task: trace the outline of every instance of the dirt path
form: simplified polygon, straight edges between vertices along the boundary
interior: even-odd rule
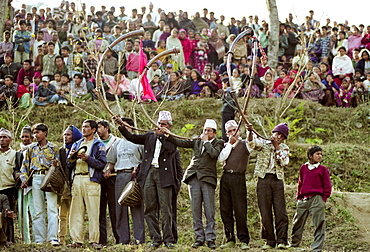
[[[337,193],[344,195],[344,199],[345,205],[348,209],[352,209],[352,213],[360,229],[361,239],[361,241],[368,243],[370,243],[370,193],[355,193],[343,192],[341,193]]]

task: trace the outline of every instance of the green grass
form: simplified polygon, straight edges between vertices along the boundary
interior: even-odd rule
[[[275,121],[275,109],[278,103],[278,99],[252,99],[248,111],[248,118],[258,132],[268,135],[274,124],[285,121],[292,126],[293,135],[287,142],[290,148],[290,163],[285,172],[286,196],[290,228],[295,209],[295,192],[299,168],[307,160],[306,151],[311,143],[319,142],[324,150],[324,157],[323,164],[329,168],[334,188],[339,191],[362,192],[370,192],[370,183],[368,179],[370,175],[370,161],[368,144],[370,140],[369,127],[370,115],[369,104],[364,104],[357,108],[328,108],[312,102],[294,101],[291,108],[281,117],[279,121]],[[51,107],[33,109],[20,126],[42,122],[49,125],[49,140],[61,146],[62,142],[62,133],[67,126],[73,124],[80,128],[83,120],[101,118],[112,122],[112,130],[115,135],[120,136],[108,113],[104,111],[97,101],[80,103],[80,108],[59,105]],[[157,109],[171,111],[174,121],[173,132],[180,135],[195,136],[200,135],[205,119],[210,118],[215,119],[220,129],[222,101],[213,99],[200,99],[191,101],[171,102],[164,102],[159,108],[159,103],[145,105],[149,114],[156,120],[154,113]],[[327,225],[326,248],[330,251],[370,251],[370,246],[356,239],[362,236],[350,210],[345,205],[340,196],[334,194],[327,202]],[[263,242],[260,238],[260,222],[256,196],[256,180],[253,176],[256,155],[252,154],[247,172],[248,190],[248,226],[250,231],[252,251],[258,251]],[[189,197],[186,185],[183,184],[179,194],[178,209],[179,243],[174,251],[195,251],[189,245],[194,241]],[[132,102],[121,101],[121,106],[124,112],[121,116],[135,118],[140,128],[149,129],[154,128],[143,115],[140,110],[139,106]],[[7,251],[70,251],[64,247],[54,248],[50,246],[23,245],[17,244]],[[1,111],[0,116],[0,127],[13,128],[12,123],[22,116],[25,112],[16,110],[14,114],[8,111]],[[224,243],[223,227],[218,209],[218,193],[219,187],[217,187],[216,199],[217,245]],[[307,222],[302,243],[304,247],[309,248],[313,238],[313,228],[310,218]],[[149,244],[140,247],[130,246],[111,246],[104,251],[149,251]],[[183,169],[187,167],[191,158],[192,150],[186,149],[180,149]],[[110,106],[113,111],[120,111],[115,102],[110,102]],[[20,139],[16,139],[12,145],[18,149]],[[199,251],[209,251],[207,247],[196,250]],[[218,165],[219,178],[221,175],[221,165]],[[110,234],[110,243],[114,238]],[[218,137],[222,136],[219,130]],[[160,249],[156,251],[165,251]]]

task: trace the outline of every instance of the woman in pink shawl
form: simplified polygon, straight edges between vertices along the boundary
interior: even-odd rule
[[[358,28],[356,26],[354,27],[352,32],[353,32],[351,36],[349,36],[348,41],[348,52],[350,56],[351,58],[352,56],[352,51],[355,49],[360,47],[361,45],[362,36],[361,35]]]
[[[190,58],[192,51],[192,44],[188,37],[186,32],[184,29],[180,29],[179,32],[179,37],[178,37],[182,45],[184,56],[186,66],[190,64]]]

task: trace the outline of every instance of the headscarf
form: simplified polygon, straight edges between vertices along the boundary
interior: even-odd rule
[[[208,43],[214,48],[217,53],[218,57],[218,59],[222,59],[224,57],[225,53],[225,48],[224,44],[220,38],[219,37],[217,30],[213,29],[212,28],[210,39],[209,37]]]
[[[72,143],[66,144],[64,145],[67,150],[68,148],[67,157],[69,153],[71,148],[74,143],[82,138],[82,134],[78,128],[73,125],[69,126],[66,130],[71,130],[72,132]]]

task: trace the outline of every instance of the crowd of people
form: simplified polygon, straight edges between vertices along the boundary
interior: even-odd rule
[[[103,60],[103,76],[104,88],[100,89],[109,101],[121,98],[131,99],[136,95],[141,95],[135,80],[141,72],[140,64],[169,49],[180,48],[180,53],[161,57],[151,65],[146,76],[155,96],[151,100],[176,100],[185,98],[208,97],[212,96],[221,97],[232,81],[232,87],[242,96],[250,79],[254,80],[252,96],[259,98],[273,98],[285,95],[319,102],[326,106],[351,107],[367,101],[370,84],[369,64],[370,27],[350,25],[346,22],[316,21],[312,9],[302,25],[294,23],[292,14],[280,25],[279,36],[278,66],[269,67],[267,57],[269,34],[269,25],[265,20],[259,21],[258,16],[243,17],[239,20],[233,17],[227,24],[223,15],[217,19],[214,13],[204,8],[202,17],[198,11],[191,18],[186,11],[166,12],[160,8],[155,10],[153,4],[149,3],[149,8],[133,9],[130,16],[123,5],[117,11],[113,6],[108,11],[104,5],[97,12],[94,5],[88,11],[85,3],[80,6],[63,0],[59,6],[40,9],[32,7],[28,13],[25,4],[8,19],[4,26],[3,42],[0,43],[0,106],[5,107],[10,103],[21,108],[26,108],[32,105],[52,105],[58,103],[67,104],[96,98],[96,75],[97,65],[103,53],[111,43],[122,35],[140,29],[145,31],[144,37],[134,36],[118,43],[109,50]],[[251,50],[253,37],[245,37],[236,43],[231,66],[233,80],[229,80],[226,71],[226,53],[235,39],[244,28],[250,26],[259,42],[256,71],[252,73],[253,56]]]
[[[134,121],[129,118],[113,117],[122,136],[114,136],[107,121],[96,121],[89,119],[82,122],[81,131],[72,124],[63,131],[63,144],[61,148],[48,140],[49,127],[42,123],[24,127],[21,132],[21,143],[18,152],[10,147],[15,136],[7,129],[0,128],[0,204],[2,223],[0,230],[0,245],[9,246],[15,242],[42,244],[49,243],[54,246],[67,246],[71,248],[83,248],[87,242],[92,249],[99,249],[108,246],[107,208],[115,244],[136,246],[146,242],[146,227],[151,241],[150,248],[156,249],[163,245],[170,249],[175,248],[182,228],[177,226],[177,198],[182,182],[188,185],[194,237],[192,248],[207,246],[211,249],[216,249],[215,197],[217,184],[217,161],[223,164],[219,188],[221,218],[223,223],[226,241],[220,248],[233,248],[237,246],[244,250],[251,249],[247,220],[247,192],[245,176],[251,152],[257,152],[257,161],[254,172],[257,179],[257,197],[261,220],[263,245],[262,250],[277,248],[300,247],[303,230],[308,214],[312,215],[315,231],[312,251],[322,251],[325,237],[325,204],[332,191],[329,170],[321,164],[323,150],[318,146],[312,146],[307,153],[308,161],[300,169],[297,194],[297,211],[293,220],[292,234],[288,235],[288,219],[284,191],[284,171],[289,163],[289,147],[283,142],[289,137],[289,126],[285,123],[276,125],[269,140],[257,136],[252,125],[246,125],[247,137],[242,140],[237,122],[231,119],[224,124],[228,141],[217,138],[218,126],[215,120],[206,118],[200,138],[194,139],[181,139],[171,133],[173,119],[170,111],[159,111],[157,129],[143,134],[133,134]],[[178,147],[194,149],[191,160],[181,160]],[[137,192],[142,192],[142,200],[133,204],[123,203],[122,197],[137,197]],[[14,212],[18,213],[18,228],[22,241],[15,241]],[[126,187],[133,179],[139,189],[132,191]],[[88,237],[85,233],[85,213],[88,219]],[[188,167],[183,172],[182,163],[189,163]],[[72,243],[66,244],[68,232]],[[203,213],[207,221],[203,225]],[[63,186],[59,181],[64,178]],[[236,245],[237,238],[241,244]]]

